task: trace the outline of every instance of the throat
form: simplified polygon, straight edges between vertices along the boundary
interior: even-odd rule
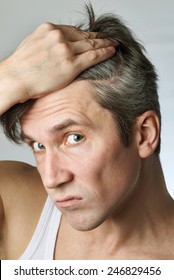
[[[115,253],[119,251],[120,243],[119,245],[116,236],[116,231],[110,228],[110,232],[108,229],[108,226],[106,226],[106,230],[104,230],[105,225],[100,226],[94,230],[88,231],[77,231],[76,229],[72,228],[65,216],[62,216],[61,224],[59,230],[56,243],[55,250],[55,260],[66,260],[70,259],[79,260],[83,259],[88,260],[95,259],[93,260],[104,259],[116,259],[116,255]]]

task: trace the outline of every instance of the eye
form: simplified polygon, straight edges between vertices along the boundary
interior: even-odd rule
[[[84,140],[84,136],[80,134],[70,134],[67,138],[66,144],[71,145],[76,144]]]
[[[38,142],[33,142],[32,147],[34,151],[40,151],[46,148],[40,143]]]

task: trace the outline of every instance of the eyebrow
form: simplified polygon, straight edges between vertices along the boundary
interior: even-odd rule
[[[59,132],[66,129],[67,128],[71,126],[77,125],[79,126],[80,124],[74,120],[72,119],[68,119],[59,124],[57,124],[50,128],[48,131],[50,134],[56,134],[54,133]]]
[[[68,119],[64,121],[59,124],[56,124],[48,130],[49,135],[50,134],[54,134],[61,131],[66,129],[67,128],[71,126],[81,126],[81,124],[80,124],[74,120],[72,119]],[[28,138],[28,140],[34,139],[34,137],[33,136],[28,134],[29,133],[25,133],[23,130],[22,132],[22,136],[25,142]]]

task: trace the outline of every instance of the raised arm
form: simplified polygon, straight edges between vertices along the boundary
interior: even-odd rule
[[[32,98],[38,98],[55,90],[63,88],[73,81],[80,73],[91,66],[100,62],[112,56],[115,52],[116,45],[108,39],[97,39],[97,33],[83,32],[71,26],[60,25],[56,25],[49,23],[45,23],[40,26],[29,36],[24,40],[13,54],[0,63],[0,115],[16,103],[20,103]]]

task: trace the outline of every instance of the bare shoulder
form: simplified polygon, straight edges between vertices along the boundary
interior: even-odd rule
[[[46,193],[43,186],[38,172],[36,168],[28,164],[23,162],[9,161],[0,161],[0,194],[2,201],[4,209],[6,212],[6,214],[14,213],[14,209],[20,209],[25,206],[25,209],[27,209],[27,205],[36,204],[37,205],[42,204],[42,201],[45,201]],[[37,203],[35,202],[37,197]]]
[[[0,242],[2,249],[2,253],[0,255],[2,255],[3,259],[17,259],[25,249],[31,238],[36,226],[47,196],[38,172],[36,168],[26,163],[13,161],[0,161],[0,222],[1,226],[0,237]],[[20,235],[19,232],[19,227],[20,229]],[[8,230],[10,227],[10,231]]]
[[[35,183],[39,184],[38,185],[38,188],[42,186],[42,183],[38,172],[36,168],[36,167],[33,166],[23,162],[13,161],[0,161],[0,193],[2,193],[7,192],[10,187],[10,190],[14,189],[14,190],[18,189],[22,190],[24,187],[26,192],[26,188],[34,188],[36,187]]]
[[[38,173],[36,168],[33,166],[29,164],[24,162],[14,161],[0,161],[0,174],[1,180],[6,181],[6,182],[12,179],[14,179],[14,175],[19,175],[15,177],[15,179],[19,179],[23,177],[27,177],[31,172],[36,174]]]

